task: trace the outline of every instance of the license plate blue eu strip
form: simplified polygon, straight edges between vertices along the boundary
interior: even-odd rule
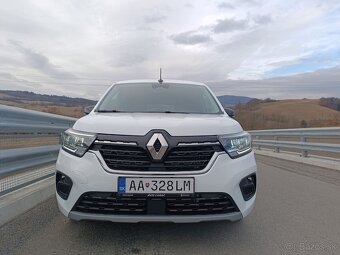
[[[118,180],[118,192],[121,193],[125,193],[126,189],[125,191],[126,187],[126,178],[124,177],[119,177]]]

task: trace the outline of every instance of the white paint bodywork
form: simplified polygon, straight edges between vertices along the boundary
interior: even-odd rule
[[[175,136],[216,135],[242,133],[242,127],[234,120],[226,115],[194,114],[175,114],[153,113],[93,113],[78,120],[73,127],[75,130],[94,133],[129,135],[145,135],[151,130],[157,129],[166,130],[170,135]]]
[[[168,221],[173,222],[195,222],[215,220],[239,220],[248,215],[254,206],[256,195],[248,201],[244,201],[239,185],[241,179],[257,171],[253,152],[233,160],[224,152],[216,152],[205,169],[197,172],[165,173],[120,172],[110,169],[97,151],[89,151],[81,158],[72,155],[61,149],[56,165],[57,170],[69,176],[74,183],[68,199],[64,200],[57,194],[58,207],[65,216],[78,220],[86,219],[99,220],[106,220],[118,222]],[[229,194],[233,199],[241,212],[232,214],[193,216],[152,216],[97,215],[71,212],[74,205],[82,194],[89,191],[117,192],[118,186],[117,182],[119,176],[136,176],[151,177],[156,175],[167,177],[173,176],[180,177],[193,177],[195,181],[195,192],[224,192]],[[151,130],[164,130],[173,136],[233,135],[243,131],[240,125],[226,114],[181,114],[147,113],[97,113],[93,111],[88,115],[78,120],[72,129],[92,133],[127,135],[145,135]],[[171,83],[193,84],[201,86],[205,84],[179,81],[163,81]],[[125,81],[117,84],[143,82],[158,82],[154,80]],[[223,107],[218,103],[221,109]]]

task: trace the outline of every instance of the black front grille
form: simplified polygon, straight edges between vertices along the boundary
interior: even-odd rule
[[[239,211],[236,205],[230,196],[225,193],[196,193],[193,195],[166,195],[163,197],[155,197],[151,198],[146,195],[121,195],[117,193],[103,192],[89,192],[84,194],[80,197],[72,210],[75,211],[87,213],[119,215],[200,215],[215,214],[230,213]]]
[[[90,213],[111,214],[146,214],[146,198],[140,197],[141,198],[121,197],[117,197],[116,193],[98,192],[90,192],[82,195],[77,202],[73,209],[75,211]]]
[[[207,165],[215,152],[222,151],[221,145],[208,145],[186,146],[180,146],[172,148],[165,154],[162,161],[153,161],[146,148],[132,145],[113,145],[106,144],[101,145],[97,144],[92,148],[100,151],[101,154],[108,167],[115,170],[136,171],[196,171],[204,169]]]
[[[166,198],[166,210],[167,214],[176,215],[191,215],[210,214],[229,213],[233,212],[238,211],[238,209],[234,202],[228,194],[222,193],[202,193],[200,194],[196,194],[196,197],[172,197]]]
[[[145,149],[136,146],[118,145],[97,145],[100,152],[106,164],[112,169],[119,170],[142,171],[147,171],[150,166],[150,159]]]
[[[96,140],[90,149],[95,151],[99,151],[108,167],[114,170],[150,172],[196,171],[203,170],[209,163],[215,152],[225,151],[219,142],[218,137],[213,135],[203,136],[172,136],[164,130],[152,130],[143,136],[133,135],[120,135],[98,134]],[[154,134],[161,134],[167,143],[167,149],[161,159],[153,159],[147,147],[148,144]],[[153,145],[154,149],[159,152],[162,146],[161,141],[157,138]]]
[[[171,150],[164,160],[164,165],[167,171],[194,171],[201,170],[205,168],[209,162],[211,158],[216,151],[220,151],[220,147],[215,148],[214,146],[205,146],[199,145],[201,146],[190,146],[176,147]]]

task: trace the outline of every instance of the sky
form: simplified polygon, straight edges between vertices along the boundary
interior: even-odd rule
[[[238,95],[262,98],[315,98],[340,95],[340,0],[272,0],[268,1],[252,0],[213,0],[209,1],[195,0],[190,1],[180,0],[163,1],[121,0],[110,1],[74,0],[45,1],[22,0],[11,1],[7,0],[0,3],[0,89],[32,91],[38,93],[62,95],[97,99],[113,82],[129,79],[158,78],[160,66],[163,70],[163,78],[197,81],[207,83],[217,95]]]

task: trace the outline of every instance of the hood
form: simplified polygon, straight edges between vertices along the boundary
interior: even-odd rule
[[[128,135],[145,135],[151,130],[158,129],[167,131],[171,136],[188,136],[213,135],[232,134],[242,132],[242,128],[239,123],[226,115],[194,114],[175,114],[153,113],[92,113],[80,119],[75,123],[73,127],[75,130],[87,132],[107,134]]]

